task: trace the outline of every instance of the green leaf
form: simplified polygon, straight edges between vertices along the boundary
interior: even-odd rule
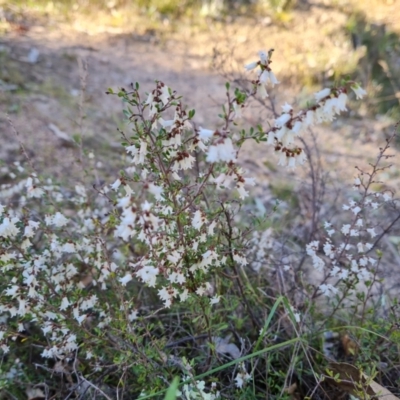
[[[230,84],[228,81],[225,85],[225,86],[227,90],[228,92],[230,88]]]
[[[166,393],[164,400],[176,400],[179,383],[179,377],[175,377],[173,380]]]
[[[190,110],[188,114],[190,120],[191,119],[193,118],[195,114],[195,110],[193,109],[194,110]]]

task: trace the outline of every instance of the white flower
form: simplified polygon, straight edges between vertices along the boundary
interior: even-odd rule
[[[280,117],[275,120],[275,127],[279,127],[280,128],[284,126],[291,118],[291,115],[285,113],[280,116]]]
[[[235,378],[236,383],[236,387],[241,388],[242,388],[244,384],[250,380],[251,380],[251,377],[247,372],[243,364],[243,363],[239,366],[241,370]]]
[[[318,102],[322,99],[330,95],[331,91],[331,89],[330,88],[326,88],[316,93],[315,96],[316,101]]]
[[[327,242],[326,242],[323,247],[325,255],[328,256],[330,256],[334,254],[333,249],[333,247],[331,243]]]
[[[326,114],[322,117],[326,120],[331,121],[334,119],[334,110],[336,107],[337,98],[329,98],[324,104],[322,109],[324,114]]]
[[[343,269],[338,275],[338,278],[341,279],[347,279],[349,275],[349,271],[347,269]]]
[[[4,344],[3,343],[0,347],[4,353],[5,354],[6,354],[10,351],[10,347],[8,345]]]
[[[158,120],[158,123],[164,128],[168,128],[172,127],[173,123],[174,125],[174,120],[164,120],[161,116]]]
[[[339,290],[332,285],[330,284],[323,284],[319,286],[319,288],[321,291],[323,295],[328,296],[328,297],[337,293],[338,291]]]
[[[168,308],[171,306],[173,297],[177,294],[177,293],[176,289],[163,287],[163,288],[158,291],[158,295],[160,298],[160,299],[164,301],[164,305],[167,309]]]
[[[129,321],[131,322],[138,319],[138,310],[134,309],[136,310],[132,310],[130,314],[128,316]]]
[[[234,117],[236,119],[240,119],[242,116],[242,105],[239,104],[238,105],[236,101],[233,103]]]
[[[336,106],[339,111],[347,111],[346,105],[347,99],[347,94],[342,92],[338,97],[337,100]]]
[[[289,113],[292,109],[293,111],[293,107],[286,102],[282,107],[282,109],[284,113]]]
[[[210,138],[214,135],[215,131],[207,129],[200,127],[199,130],[198,134],[200,139],[206,143],[207,143]]]
[[[270,96],[268,94],[266,88],[264,84],[260,83],[259,85],[258,83],[257,89],[261,97],[262,98],[264,99]]]
[[[189,297],[189,294],[188,289],[184,289],[183,292],[179,293],[180,299],[181,303],[182,302],[186,301]]]
[[[299,312],[295,312],[294,314],[295,320],[297,323],[300,323],[301,319],[301,314]]]
[[[51,219],[51,224],[55,225],[57,227],[62,227],[66,225],[67,225],[69,220],[62,214],[59,212],[57,212]]]
[[[351,225],[347,224],[345,224],[344,226],[343,224],[341,231],[344,235],[348,235],[350,233],[350,229]]]
[[[44,190],[35,186],[34,186],[27,189],[28,193],[28,197],[31,198],[39,198],[43,196],[45,192],[44,191]]]
[[[294,157],[297,164],[298,163],[299,165],[303,165],[307,159],[306,153],[303,151],[302,151]]]
[[[246,185],[255,186],[256,183],[255,178],[251,177],[247,178],[244,178],[245,182]]]
[[[259,77],[259,81],[262,83],[266,83],[269,78],[269,72],[268,70],[264,70]]]
[[[370,234],[371,238],[372,238],[378,235],[375,230],[374,228],[369,228],[371,229],[367,229],[367,232]]]
[[[43,196],[44,195],[44,191],[35,185],[32,177],[28,177],[26,182],[27,194],[29,198],[39,198]],[[38,181],[37,178],[34,180]]]
[[[19,222],[19,218],[13,217],[10,221],[10,218],[6,216],[0,226],[0,236],[2,236],[6,238],[11,237],[15,237],[19,232],[19,230],[15,224]]]
[[[242,373],[238,373],[236,377],[235,378],[236,383],[236,387],[241,388],[243,387],[244,382],[243,375]]]
[[[76,251],[75,246],[73,243],[65,243],[62,247],[61,251],[65,252],[66,253],[74,253]]]
[[[267,52],[263,50],[262,50],[258,52],[260,59],[261,63],[264,65],[268,62],[269,58],[269,56]]]
[[[150,211],[153,204],[148,202],[146,199],[144,203],[142,203],[141,207],[144,212],[149,211]]]
[[[217,224],[217,222],[215,221],[211,221],[213,222],[209,225],[208,230],[208,235],[212,236],[213,234],[214,236],[214,230]]]
[[[141,141],[141,144],[138,156],[136,156],[135,160],[135,164],[143,164],[146,156],[147,154],[147,142],[145,141]]]
[[[299,120],[297,120],[294,124],[292,130],[296,135],[299,135],[303,128],[303,121]]]
[[[361,209],[358,205],[356,208],[355,206],[352,210],[352,211],[356,216],[361,210]]]
[[[305,122],[307,126],[311,126],[315,124],[315,112],[313,110],[309,110],[308,112],[307,110]]]
[[[179,157],[172,167],[172,172],[177,172],[181,169],[185,170],[190,169],[191,169],[193,164],[195,160],[195,158],[189,154],[185,153],[184,153],[179,154],[178,152],[179,156]]]
[[[128,274],[123,277],[118,279],[120,283],[124,286],[126,286],[127,283],[132,280],[132,275],[130,274]]]
[[[149,183],[149,192],[155,196],[156,200],[162,200],[163,188],[154,184],[155,183],[151,183],[150,185]]]
[[[249,194],[249,192],[245,190],[243,182],[238,182],[236,186],[236,188],[239,194],[240,199],[244,200]]]
[[[210,304],[213,305],[219,303],[220,299],[220,296],[216,295],[214,297],[210,298]]]
[[[279,156],[278,164],[276,165],[281,166],[286,166],[287,164],[287,156],[285,152],[281,152]]]
[[[168,103],[168,100],[170,97],[169,91],[167,86],[165,84],[161,89],[161,93],[160,98],[162,102],[164,105]]]
[[[79,315],[75,317],[79,325],[81,325],[83,321],[87,318],[87,315],[85,314],[81,315]]]
[[[207,161],[211,163],[222,161],[226,161],[227,162],[236,160],[236,152],[233,146],[232,142],[230,138],[226,138],[220,142],[215,145],[210,146],[207,156]]]
[[[27,226],[25,226],[24,232],[24,236],[28,238],[30,238],[34,236],[34,232],[39,226],[39,222],[35,221],[29,221]]]
[[[327,231],[332,225],[330,222],[326,221],[324,223],[324,227]]]
[[[147,105],[151,105],[153,103],[154,99],[152,92],[151,94],[150,92],[145,103]]]
[[[204,286],[199,286],[196,290],[196,294],[200,295],[198,296],[202,296],[207,292],[207,288]]]
[[[19,286],[15,285],[13,285],[13,286],[7,289],[6,289],[5,293],[8,297],[9,296],[15,297],[18,292],[19,288]]]
[[[136,146],[134,145],[130,145],[132,146],[128,146],[125,148],[128,153],[131,153],[132,156],[135,156],[138,152],[138,150]]]
[[[252,70],[256,68],[258,64],[258,62],[253,62],[245,65],[245,69],[248,71]]]
[[[155,268],[154,266],[148,265],[141,268],[136,272],[136,276],[140,278],[143,282],[147,283],[150,287],[155,287],[156,283],[156,279],[159,272],[159,268]]]
[[[60,307],[60,311],[63,311],[67,309],[71,303],[70,303],[68,299],[69,298],[63,297]]]
[[[117,190],[121,184],[121,180],[119,178],[111,185],[110,186],[112,190],[117,191]]]
[[[383,197],[384,201],[388,201],[392,200],[392,194],[389,192],[385,192],[383,195]]]
[[[79,310],[85,311],[89,309],[94,307],[98,301],[98,298],[96,294],[92,295],[88,298],[82,301],[79,307],[81,309]]]
[[[200,210],[197,210],[194,215],[192,221],[192,225],[194,229],[200,230],[201,227],[205,221],[205,219],[202,214]]]
[[[277,79],[273,72],[271,71],[269,71],[269,75],[270,81],[273,87],[275,84],[279,84],[280,83]]]
[[[312,257],[313,267],[318,271],[322,271],[325,266],[325,262],[318,256],[316,255]]]
[[[354,92],[355,94],[357,99],[362,99],[367,93],[364,89],[363,90],[359,84],[354,84],[356,85],[351,86],[351,88]]]
[[[319,241],[313,241],[306,245],[306,250],[307,254],[311,256],[315,255],[317,250],[318,250],[319,245]]]
[[[27,313],[28,309],[28,305],[26,299],[22,298],[19,298],[19,308],[17,314],[23,316]]]
[[[238,263],[244,266],[248,263],[245,256],[236,252],[234,252],[233,255],[233,259]]]

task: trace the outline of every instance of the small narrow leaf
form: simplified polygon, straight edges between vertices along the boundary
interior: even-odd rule
[[[178,389],[179,383],[179,377],[175,377],[173,380],[166,393],[164,400],[176,400],[177,396]]]

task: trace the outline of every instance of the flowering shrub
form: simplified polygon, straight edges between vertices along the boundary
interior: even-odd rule
[[[175,375],[182,375],[184,381],[177,395],[186,399],[213,399],[241,392],[244,397],[254,381],[258,391],[265,384],[255,364],[245,364],[248,360],[288,344],[303,343],[303,335],[310,333],[309,312],[314,300],[321,295],[329,296],[331,316],[363,282],[371,291],[381,259],[371,254],[379,228],[369,219],[370,210],[376,210],[385,202],[393,202],[390,190],[370,193],[378,168],[378,161],[371,173],[361,171],[354,184],[362,193],[343,207],[352,216],[337,232],[329,222],[325,223],[326,235],[307,244],[306,251],[313,267],[323,274],[315,289],[297,288],[306,292],[303,304],[292,304],[286,299],[273,303],[280,294],[272,289],[271,295],[260,296],[267,281],[257,288],[249,271],[262,272],[272,247],[264,248],[274,233],[258,230],[257,220],[237,220],[242,205],[255,181],[238,164],[241,145],[251,138],[276,154],[278,165],[293,168],[306,161],[305,151],[298,145],[298,138],[311,126],[331,121],[345,111],[350,89],[361,99],[366,93],[356,82],[344,82],[342,86],[324,89],[315,94],[315,102],[305,109],[296,111],[287,102],[270,126],[238,130],[234,127],[251,96],[268,97],[267,87],[280,84],[271,69],[272,51],[259,53],[260,59],[245,67],[256,72],[251,91],[226,86],[227,97],[220,128],[198,127],[194,121],[195,111],[186,109],[177,93],[162,82],[157,81],[154,89],[143,98],[137,83],[128,90],[108,91],[124,101],[129,133],[121,132],[124,150],[129,163],[114,182],[97,189],[95,199],[82,184],[68,190],[17,163],[4,168],[17,183],[2,185],[0,213],[1,261],[0,346],[9,363],[18,365],[28,344],[31,350],[30,362],[45,371],[61,374],[62,389],[53,386],[44,378],[47,389],[67,398],[99,394],[107,398],[158,397]],[[287,337],[279,342],[269,323],[280,314],[287,326]],[[230,327],[248,333],[241,341],[241,348],[219,336]],[[22,366],[16,373],[22,386],[32,381]],[[265,308],[273,306],[273,311],[266,320]],[[213,381],[204,380],[213,370],[216,374]],[[379,162],[389,147],[389,142],[380,152]],[[3,387],[12,387],[11,379],[6,378]]]

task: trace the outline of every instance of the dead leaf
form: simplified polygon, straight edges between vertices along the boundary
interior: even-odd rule
[[[346,355],[346,356],[350,356],[356,354],[358,350],[358,346],[356,342],[352,339],[351,339],[350,335],[346,334],[344,335],[343,335],[341,339],[343,348]]]
[[[295,382],[285,389],[285,392],[289,395],[291,400],[301,400],[302,397],[298,390],[297,383]]]
[[[377,398],[381,398],[385,400],[399,400],[399,398],[395,396],[388,390],[379,384],[374,381],[372,381],[371,383],[370,381],[370,386],[373,390],[377,396]]]
[[[328,378],[330,382],[344,391],[356,396],[360,391],[365,393],[375,399],[382,398],[386,400],[400,400],[399,398],[395,396],[389,391],[379,384],[372,380],[353,365],[346,363],[332,363],[329,364],[328,369],[332,371],[334,375],[338,375],[338,379]]]
[[[26,391],[27,396],[27,400],[34,400],[45,399],[46,397],[43,391],[39,388],[27,388]]]
[[[60,139],[66,144],[73,145],[74,143],[73,139],[66,133],[62,131],[55,125],[51,123],[48,126],[49,129],[54,133],[56,137]]]
[[[215,345],[217,353],[228,354],[234,359],[240,358],[241,354],[241,353],[239,349],[236,345],[232,343],[228,343],[231,337],[229,334],[226,338],[217,337],[213,337],[213,342]]]
[[[294,394],[294,392],[295,392],[297,388],[297,384],[295,383],[293,383],[293,384],[286,388],[285,391],[287,393],[290,395]]]

